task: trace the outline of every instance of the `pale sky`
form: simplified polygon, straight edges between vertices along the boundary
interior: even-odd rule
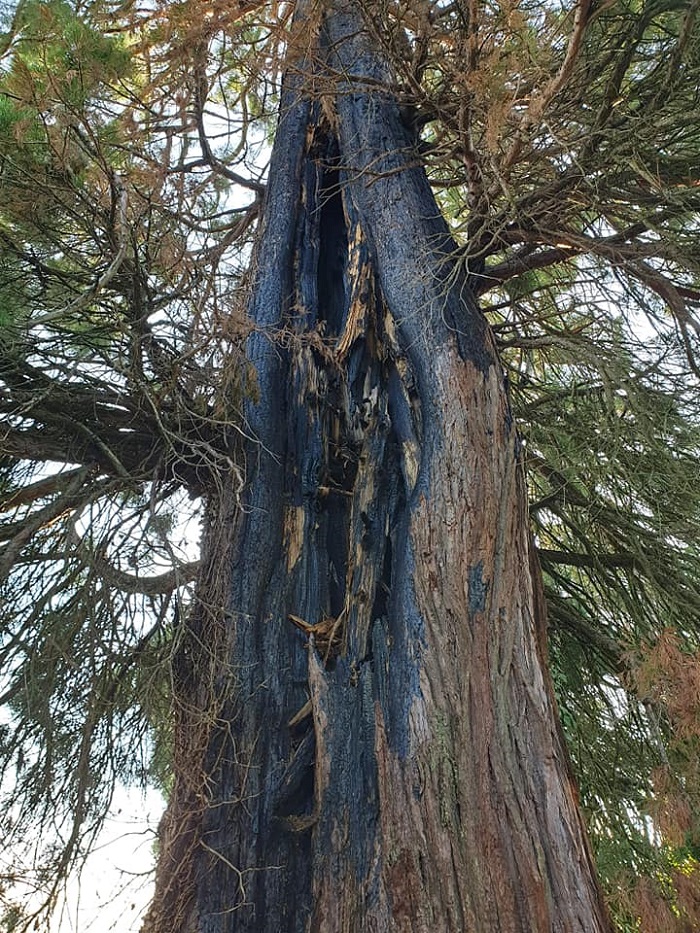
[[[63,903],[57,912],[50,927],[51,933],[138,933],[145,910],[152,894],[155,833],[164,808],[163,798],[155,790],[143,795],[138,791],[118,789],[114,796],[113,812],[106,823],[95,850],[88,860],[80,878],[72,878],[67,886]]]

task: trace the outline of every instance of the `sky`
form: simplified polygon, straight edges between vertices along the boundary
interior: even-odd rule
[[[79,878],[71,878],[67,885],[64,897],[49,929],[51,933],[138,933],[153,889],[154,845],[158,823],[164,808],[164,800],[158,792],[151,791],[144,795],[139,791],[119,788],[114,795],[113,808],[95,847]]]

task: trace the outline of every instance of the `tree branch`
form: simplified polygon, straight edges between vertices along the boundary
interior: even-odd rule
[[[559,70],[532,99],[517,128],[515,138],[501,165],[501,171],[504,175],[517,159],[521,151],[525,135],[531,126],[540,120],[549,103],[563,88],[571,75],[580,50],[592,3],[592,0],[579,0],[574,17],[574,22],[564,59]]]
[[[12,491],[7,499],[0,501],[0,512],[9,511],[23,505],[28,505],[40,498],[62,492],[71,484],[74,478],[85,474],[85,467],[80,467],[73,470],[64,471],[42,479],[27,486]]]
[[[594,568],[601,566],[608,568],[623,568],[634,569],[638,563],[638,559],[632,554],[599,554],[593,555],[589,554],[542,548],[538,548],[538,552],[541,562],[545,565],[549,563],[585,568]]]
[[[557,594],[546,593],[547,602],[550,608],[550,623],[559,623],[579,640],[593,647],[613,660],[616,671],[621,672],[625,671],[624,652],[616,640],[601,632],[578,613],[571,610]]]
[[[127,244],[127,223],[128,189],[114,172],[111,179],[113,185],[116,202],[116,229],[117,251],[109,265],[89,290],[80,295],[65,308],[49,312],[27,322],[28,328],[55,323],[86,307],[97,298],[100,293],[104,290],[118,272],[126,256]]]
[[[196,561],[179,564],[171,570],[154,576],[142,577],[124,572],[114,566],[103,557],[92,553],[90,561],[95,570],[109,585],[126,593],[156,596],[170,592],[177,587],[195,579],[200,566],[200,561]]]

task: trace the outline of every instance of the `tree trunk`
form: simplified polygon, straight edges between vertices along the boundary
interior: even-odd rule
[[[177,667],[176,782],[164,824],[156,898],[144,928],[152,933],[440,931],[587,931],[609,930],[560,733],[543,650],[544,614],[539,574],[530,544],[525,491],[516,432],[492,335],[474,299],[394,98],[388,69],[373,49],[352,4],[338,1],[319,25],[297,13],[297,29],[312,50],[306,59],[298,54],[284,91],[249,308],[256,329],[249,342],[259,398],[248,409],[247,484],[239,500],[227,490],[212,513],[199,604],[181,643]]]

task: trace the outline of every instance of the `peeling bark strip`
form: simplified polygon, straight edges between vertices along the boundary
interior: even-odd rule
[[[389,91],[390,75],[369,41],[353,3],[329,3],[313,59],[326,62],[323,101],[306,99],[311,67],[299,63],[283,97],[250,311],[259,328],[249,347],[258,372],[260,403],[250,406],[249,486],[232,522],[230,548],[222,548],[228,600],[224,619],[215,624],[201,607],[192,619],[183,652],[192,685],[178,723],[179,772],[165,834],[157,897],[145,929],[165,933],[410,931],[414,933],[609,931],[560,735],[541,644],[542,607],[539,577],[531,561],[524,487],[502,374],[489,330],[475,303],[422,169],[412,167],[411,140]],[[229,505],[219,502],[211,539],[218,542]],[[206,773],[193,808],[192,774]],[[199,607],[212,605],[205,578]],[[283,327],[286,349],[274,338]]]

